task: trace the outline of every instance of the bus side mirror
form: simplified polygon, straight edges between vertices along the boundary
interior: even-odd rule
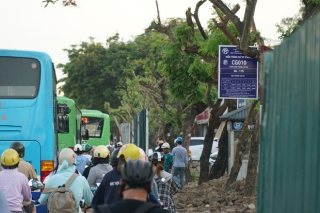
[[[65,114],[67,114],[71,113],[71,109],[68,107],[66,107],[65,110]]]
[[[89,133],[88,129],[85,129],[84,132],[84,134],[82,134],[82,140],[88,140],[89,138]]]

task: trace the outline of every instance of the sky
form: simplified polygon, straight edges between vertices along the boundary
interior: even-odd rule
[[[69,49],[71,45],[78,44],[89,41],[89,37],[93,37],[95,42],[100,42],[104,44],[107,38],[118,32],[122,41],[127,41],[138,35],[142,34],[152,21],[157,18],[157,13],[155,0],[77,0],[78,7],[63,7],[61,2],[49,5],[45,9],[42,0],[0,0],[0,49],[18,49],[42,51],[48,53],[51,57],[55,65],[68,62],[67,53],[62,49]],[[255,13],[255,22],[258,29],[263,37],[273,40],[278,40],[275,24],[280,22],[282,18],[290,17],[298,13],[300,6],[300,0],[258,0]],[[198,0],[158,0],[161,21],[174,17],[180,17],[185,18],[185,11],[190,7],[193,12]],[[212,3],[208,1],[199,9],[199,18],[204,28],[207,22],[212,16]],[[223,0],[232,5],[237,3],[242,7],[237,14],[242,21],[245,8],[245,0]],[[64,77],[61,70],[56,69],[58,79]]]

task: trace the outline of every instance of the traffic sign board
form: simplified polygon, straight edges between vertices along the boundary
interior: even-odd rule
[[[249,99],[258,99],[258,62],[250,57],[244,55],[239,51],[237,50],[237,46],[227,45],[219,45],[219,81],[218,94],[219,98],[236,99],[242,98]],[[253,48],[258,48],[256,47],[250,47]]]

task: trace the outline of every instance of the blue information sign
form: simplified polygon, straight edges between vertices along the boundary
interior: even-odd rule
[[[258,99],[258,62],[250,57],[244,55],[238,51],[236,46],[224,45],[220,45],[219,48],[219,94],[219,98],[234,99],[238,99],[242,98],[249,99]],[[256,47],[250,47],[253,48],[258,48]]]

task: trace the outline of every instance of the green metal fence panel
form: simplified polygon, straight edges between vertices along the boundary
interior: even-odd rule
[[[289,38],[284,40],[282,44],[276,47],[273,54],[271,53],[267,54],[264,66],[264,84],[260,146],[259,169],[257,209],[257,213],[285,213],[320,212],[319,192],[320,168],[320,58],[320,16],[318,15],[306,23]]]
[[[135,116],[132,122],[133,134],[133,143],[141,148],[146,152],[147,152],[148,148],[148,114],[147,109],[143,109],[143,110],[139,112],[139,114]]]
[[[146,150],[146,124],[147,126],[146,121],[146,115],[147,117],[146,109],[143,109],[139,114],[139,131],[140,135],[139,140],[139,147],[143,149],[145,152]]]

